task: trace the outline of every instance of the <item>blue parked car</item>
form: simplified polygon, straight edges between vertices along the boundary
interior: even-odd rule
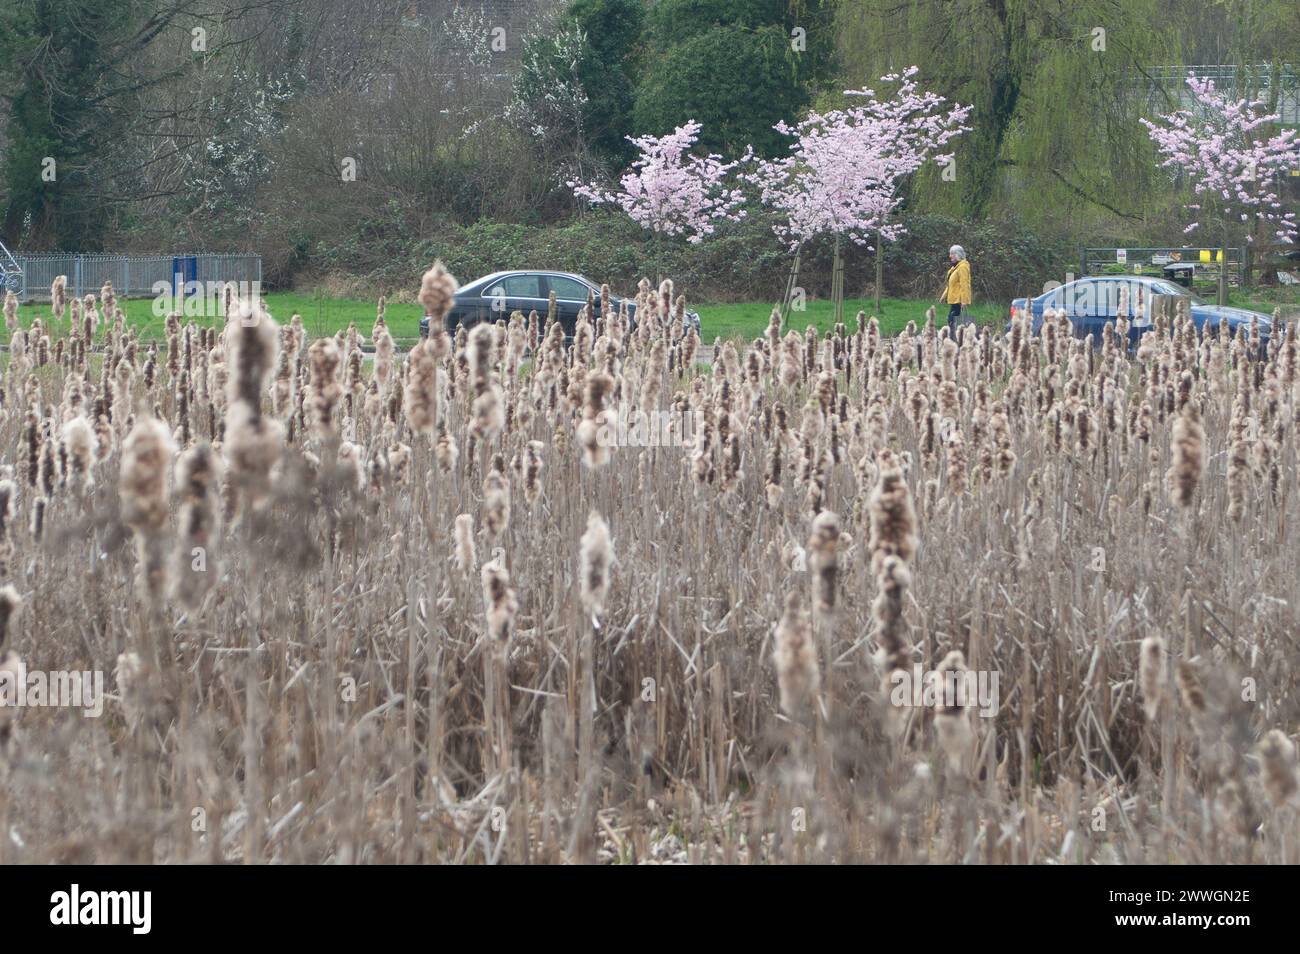
[[[1028,311],[1033,315],[1032,328],[1035,335],[1040,334],[1045,308],[1063,309],[1071,320],[1076,337],[1091,335],[1100,342],[1104,326],[1117,320],[1121,286],[1128,288],[1130,323],[1130,344],[1136,344],[1144,333],[1151,329],[1150,304],[1153,295],[1189,298],[1190,314],[1198,332],[1203,332],[1208,321],[1212,330],[1223,321],[1225,330],[1232,334],[1239,325],[1248,330],[1252,318],[1258,320],[1262,346],[1267,344],[1271,331],[1271,316],[1243,309],[1210,304],[1180,285],[1163,278],[1113,275],[1085,277],[1060,286],[1031,299],[1017,298],[1011,304],[1012,318]],[[1132,318],[1140,294],[1144,315],[1140,322]]]

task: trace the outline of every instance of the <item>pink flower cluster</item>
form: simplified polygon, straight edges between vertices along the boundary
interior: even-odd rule
[[[763,202],[782,212],[785,220],[774,229],[794,247],[820,234],[840,235],[862,245],[875,233],[890,241],[904,233],[903,225],[890,219],[901,200],[899,185],[929,160],[945,164],[953,158],[940,150],[962,132],[971,107],[959,105],[945,112],[945,98],[919,89],[915,80],[917,66],[900,73],[881,77],[884,83],[899,84],[893,96],[880,100],[871,89],[846,91],[845,95],[864,99],[862,105],[821,114],[814,112],[793,128],[783,123],[774,128],[794,138],[790,156],[773,161],[755,161],[754,170],[743,176],[759,188]]]
[[[640,149],[640,156],[620,179],[620,190],[608,191],[594,184],[568,183],[576,195],[595,203],[616,205],[643,227],[666,236],[685,236],[690,243],[698,243],[713,231],[718,220],[738,220],[744,216],[742,193],[725,185],[726,176],[738,164],[723,163],[717,155],[698,156],[690,153],[702,127],[698,122],[691,121],[663,137],[645,136],[628,139]]]
[[[1235,100],[1216,90],[1213,81],[1190,76],[1186,80],[1197,101],[1197,107],[1162,115],[1159,123],[1141,119],[1164,158],[1161,166],[1182,171],[1201,201],[1188,207],[1201,212],[1218,213],[1224,221],[1233,216],[1246,223],[1253,212],[1260,221],[1275,224],[1277,240],[1292,242],[1297,234],[1296,212],[1283,211],[1272,178],[1300,165],[1300,144],[1297,129],[1287,129],[1270,138],[1259,135],[1260,128],[1279,121],[1279,115],[1262,113],[1263,101]],[[1194,221],[1184,232],[1193,232],[1201,224]]]

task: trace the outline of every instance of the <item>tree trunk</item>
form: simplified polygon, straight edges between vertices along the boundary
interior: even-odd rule
[[[875,293],[874,310],[877,317],[879,317],[881,309],[881,292],[883,281],[883,240],[880,232],[878,232],[876,248],[875,277]]]
[[[844,285],[843,276],[843,262],[841,254],[841,240],[837,234],[835,242],[832,277],[833,325],[841,324],[843,318]]]
[[[791,306],[794,290],[797,286],[801,257],[801,244],[796,247],[781,304],[779,309],[783,323],[787,320]]]

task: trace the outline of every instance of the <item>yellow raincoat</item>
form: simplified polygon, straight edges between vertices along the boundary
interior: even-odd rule
[[[950,268],[947,274],[944,302],[950,305],[954,304],[969,305],[972,301],[970,265],[968,260],[962,259]]]

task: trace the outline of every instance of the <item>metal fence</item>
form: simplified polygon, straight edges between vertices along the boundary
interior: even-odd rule
[[[133,255],[14,252],[14,258],[22,272],[17,293],[21,301],[49,300],[52,282],[61,274],[67,277],[67,295],[97,294],[105,282],[111,282],[118,297],[151,297],[159,293],[159,285],[165,285],[169,294],[176,294],[175,284],[178,275],[182,283],[261,283],[263,262],[260,255],[240,254],[191,253],[171,255]]]
[[[1224,251],[1216,248],[1194,247],[1145,247],[1111,248],[1083,248],[1080,255],[1080,276],[1128,274],[1169,277],[1186,284],[1206,276],[1212,276],[1217,280],[1219,268],[1224,266]],[[1226,268],[1230,284],[1244,282],[1245,266],[1243,251],[1240,247],[1226,248]]]
[[[1195,110],[1198,105],[1192,93],[1186,87],[1186,80],[1189,74],[1199,78],[1212,80],[1218,89],[1235,95],[1261,99],[1279,113],[1282,124],[1300,124],[1300,69],[1291,64],[1282,64],[1275,69],[1272,64],[1226,65],[1204,64],[1200,65],[1148,67],[1134,77],[1136,83],[1153,91],[1162,89],[1174,95],[1181,107]]]

